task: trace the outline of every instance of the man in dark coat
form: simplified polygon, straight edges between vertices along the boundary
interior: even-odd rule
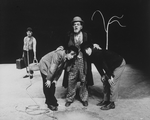
[[[118,95],[119,87],[120,78],[125,68],[125,66],[126,62],[125,62],[124,58],[117,54],[111,51],[107,50],[103,50],[93,49],[92,47],[86,46],[85,49],[85,51],[89,57],[90,61],[94,64],[101,76],[101,79],[103,83],[103,92],[104,96],[103,100],[99,103],[96,105],[101,106],[101,110],[105,110],[114,109],[115,107],[115,103],[117,99]]]
[[[84,23],[82,19],[78,16],[77,16],[73,18],[72,23],[73,28],[73,32],[69,33],[66,40],[67,40],[66,44],[64,45],[65,49],[70,46],[72,45],[77,47],[79,52],[79,53],[75,61],[66,68],[64,76],[63,85],[63,86],[67,88],[66,102],[65,106],[68,107],[74,100],[75,94],[76,96],[77,82],[79,81],[81,82],[80,87],[79,95],[82,103],[84,106],[88,106],[88,94],[87,85],[93,85],[93,79],[91,69],[91,64],[90,64],[85,56],[84,52],[83,54],[84,43],[89,43],[87,44],[92,45],[92,43],[89,36],[88,37],[87,33],[82,31],[83,27],[83,23]]]

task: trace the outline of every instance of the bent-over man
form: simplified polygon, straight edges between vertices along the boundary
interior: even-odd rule
[[[56,82],[59,78],[63,70],[64,66],[67,61],[72,59],[77,56],[78,52],[78,50],[75,46],[71,46],[67,49],[69,50],[57,50],[50,52],[43,57],[42,58],[39,63],[39,66],[41,74],[43,81],[43,91],[46,98],[46,99],[45,103],[49,106],[47,107],[53,111],[56,111],[58,106],[57,100],[54,95],[56,87],[55,86]],[[68,51],[67,53],[65,52]]]
[[[114,109],[115,107],[115,103],[117,99],[118,95],[119,88],[120,78],[125,68],[126,63],[124,59],[124,58],[117,54],[111,51],[107,50],[102,50],[94,49],[88,46],[86,46],[85,49],[85,51],[89,57],[89,58],[93,64],[94,64],[101,76],[101,78],[103,85],[103,92],[104,96],[103,100],[99,103],[96,105],[101,106],[101,110],[105,110]]]

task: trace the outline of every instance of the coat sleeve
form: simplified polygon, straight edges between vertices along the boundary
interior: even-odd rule
[[[106,75],[110,78],[112,77],[110,76],[114,77],[113,73],[109,68],[104,59],[103,62],[103,67]]]
[[[47,78],[45,79],[52,81],[52,78],[56,71],[58,67],[59,63],[59,59],[57,55],[53,56],[53,57],[51,61],[49,69],[48,67],[48,71]]]

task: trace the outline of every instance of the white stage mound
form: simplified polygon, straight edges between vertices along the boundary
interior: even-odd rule
[[[92,69],[94,81],[94,86],[89,87],[89,106],[85,108],[77,99],[67,109],[65,106],[65,99],[66,89],[62,87],[63,72],[57,84],[56,95],[59,104],[58,111],[54,112],[50,111],[45,104],[45,99],[42,88],[42,81],[41,76],[39,71],[35,71],[33,79],[25,78],[22,77],[27,74],[25,69],[17,69],[15,64],[0,64],[0,120],[40,120],[150,120],[150,82],[148,77],[140,70],[136,69],[130,65],[127,65],[123,74],[121,78],[119,95],[119,99],[116,103],[116,108],[111,110],[105,111],[100,110],[100,107],[95,105],[102,99],[102,84],[100,80],[100,76],[97,71],[94,65],[92,65]]]

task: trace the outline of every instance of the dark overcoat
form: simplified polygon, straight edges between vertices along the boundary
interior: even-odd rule
[[[87,55],[85,53],[84,49],[85,45],[90,44],[88,45],[92,46],[92,42],[90,38],[86,32],[83,32],[83,42],[80,46],[82,54],[83,52],[84,67],[85,65],[84,69],[84,73],[88,76],[86,76],[87,84],[87,86],[92,86],[94,84],[93,79],[93,77],[91,69],[91,64],[89,60],[87,59]],[[69,33],[67,36],[66,41],[64,45],[64,48],[67,49],[67,47],[71,46],[72,45],[76,46],[75,45],[74,40],[74,35],[73,33]],[[68,86],[68,75],[67,68],[66,66],[64,73],[63,84],[62,82],[63,87],[67,88]]]

